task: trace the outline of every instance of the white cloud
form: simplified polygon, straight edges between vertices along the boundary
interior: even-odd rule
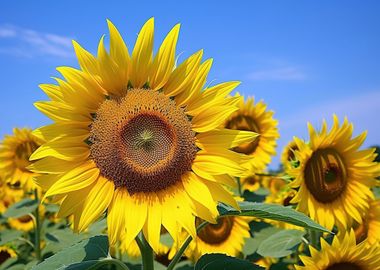
[[[262,80],[271,81],[286,81],[284,80],[292,81],[296,81],[305,80],[307,77],[305,73],[299,68],[290,66],[286,66],[284,67],[280,67],[271,69],[267,69],[255,71],[248,75],[248,79],[254,80],[259,81],[257,80],[264,81]]]
[[[73,57],[71,41],[71,37],[61,36],[55,34],[38,32],[30,29],[21,28],[13,25],[0,25],[0,39],[7,39],[12,41],[12,45],[0,47],[0,53],[9,54],[25,57],[32,57],[44,55],[67,58],[69,57]]]
[[[291,128],[307,122],[316,123],[321,122],[322,118],[330,119],[334,113],[341,117],[347,116],[351,118],[359,119],[364,122],[369,123],[374,120],[379,112],[380,91],[373,91],[362,94],[328,102],[321,104],[317,104],[303,111],[299,111],[285,119],[282,124],[282,128]]]

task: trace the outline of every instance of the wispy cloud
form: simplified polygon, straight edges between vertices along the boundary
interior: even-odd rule
[[[8,45],[2,45],[0,48],[0,53],[16,55],[22,57],[32,57],[44,55],[56,57],[61,57],[65,58],[72,57],[72,51],[71,38],[69,37],[48,33],[44,33],[7,24],[8,25],[0,25],[0,39],[8,40]]]
[[[275,67],[277,68],[258,70],[253,72],[248,75],[248,79],[259,81],[265,81],[263,80],[270,81],[296,81],[305,80],[307,77],[303,70],[297,67],[290,66],[286,66],[284,67]]]
[[[298,111],[286,118],[281,124],[283,128],[292,128],[296,126],[303,125],[307,122],[316,123],[320,123],[323,118],[327,120],[331,119],[332,114],[336,114],[341,117],[348,116],[351,120],[355,119],[362,123],[370,125],[376,119],[379,112],[380,91],[371,91],[363,94],[359,94],[333,101],[328,102],[321,104],[317,104],[302,111]]]

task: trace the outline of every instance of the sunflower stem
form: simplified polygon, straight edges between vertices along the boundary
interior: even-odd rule
[[[177,252],[168,266],[167,270],[173,270],[175,266],[178,262],[187,248],[190,243],[193,239],[192,236],[189,235],[184,242],[181,247]],[[197,232],[197,233],[207,225],[208,223],[209,222],[205,221],[199,225],[196,230]]]
[[[34,249],[35,247],[36,258],[38,261],[39,263],[41,260],[41,247],[40,240],[41,234],[40,236],[41,230],[41,223],[39,209],[39,200],[38,191],[36,188],[34,191],[35,200],[37,201],[38,205],[35,211],[35,242]]]
[[[139,248],[141,243],[141,250],[140,248],[142,259],[142,270],[154,270],[154,256],[153,251],[151,247],[147,241],[143,233],[141,233],[141,236],[142,240],[140,245],[138,241]]]
[[[235,178],[237,179],[237,183],[239,196],[242,196],[242,188],[241,184],[240,177]]]

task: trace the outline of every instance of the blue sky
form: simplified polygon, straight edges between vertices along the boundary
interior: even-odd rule
[[[13,127],[28,126],[34,128],[50,122],[32,106],[33,102],[46,99],[37,84],[52,82],[51,77],[59,75],[54,68],[65,65],[77,66],[70,40],[74,39],[94,54],[101,35],[107,33],[106,17],[111,19],[123,35],[129,46],[132,47],[139,29],[148,18],[155,16],[155,41],[156,47],[175,23],[181,22],[181,31],[177,51],[181,53],[180,60],[203,47],[206,58],[214,58],[214,64],[208,80],[214,83],[230,80],[239,80],[243,83],[237,88],[240,93],[264,100],[280,122],[279,126],[281,135],[278,152],[295,135],[307,139],[307,120],[319,127],[323,118],[330,120],[334,112],[340,117],[346,116],[354,123],[356,135],[361,131],[369,130],[365,146],[380,144],[379,114],[380,110],[380,1],[236,1],[232,2],[212,1],[188,1],[180,5],[180,1],[145,1],[141,4],[136,1],[38,1],[0,1],[0,81],[2,97],[0,101],[0,137],[10,133]],[[279,159],[275,158],[273,167],[277,165]]]

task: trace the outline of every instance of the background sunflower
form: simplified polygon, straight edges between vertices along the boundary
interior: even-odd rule
[[[289,172],[295,179],[290,185],[294,188],[298,188],[297,193],[291,202],[298,203],[297,209],[307,214],[323,226],[331,230],[335,224],[341,229],[349,228],[354,220],[360,224],[362,221],[362,216],[367,210],[369,206],[369,201],[374,197],[370,188],[376,184],[375,178],[379,175],[379,165],[374,162],[374,149],[359,150],[367,134],[363,133],[357,137],[352,139],[353,125],[349,123],[346,118],[340,127],[338,119],[334,114],[334,123],[329,133],[327,130],[327,125],[324,120],[321,131],[317,132],[309,123],[310,142],[306,143],[298,138],[294,138],[298,148],[295,154],[300,163],[299,167],[293,169]]]

